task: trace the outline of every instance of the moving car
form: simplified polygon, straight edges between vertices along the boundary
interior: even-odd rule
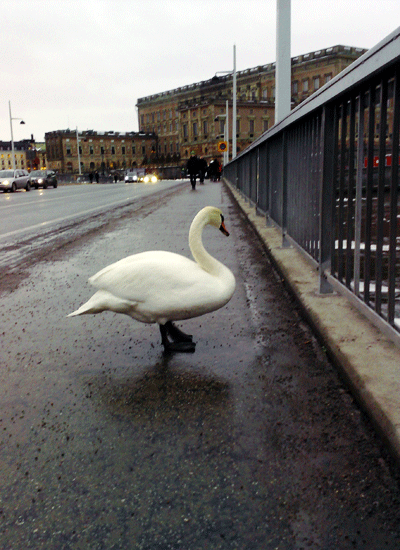
[[[4,190],[2,191],[5,192],[9,191],[14,192],[18,189],[24,188],[26,191],[30,191],[31,186],[30,179],[30,175],[27,170],[21,169],[15,170],[0,170],[0,190]]]
[[[31,181],[31,185],[37,189],[41,186],[45,189],[50,185],[57,189],[58,182],[57,179],[56,174],[53,170],[33,170],[30,175]]]
[[[146,183],[157,183],[158,179],[159,178],[155,175],[157,174],[148,174],[143,178],[143,182]]]
[[[126,174],[124,179],[125,183],[143,181],[143,180],[145,176],[145,169],[143,168],[138,168],[130,170],[126,173]]]

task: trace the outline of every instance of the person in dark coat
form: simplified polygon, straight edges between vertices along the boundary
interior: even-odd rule
[[[209,176],[212,182],[213,181],[219,181],[220,177],[220,164],[218,160],[219,159],[214,159],[210,162],[209,169]]]
[[[192,188],[194,191],[196,184],[196,178],[199,171],[199,160],[194,151],[192,151],[189,159],[187,163],[187,170],[189,174]]]
[[[205,174],[206,176],[207,170],[207,163],[206,161],[202,156],[199,160],[199,174],[200,184],[204,184]]]

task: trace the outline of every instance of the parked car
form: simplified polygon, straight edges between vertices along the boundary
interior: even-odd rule
[[[15,170],[0,170],[0,190],[4,190],[2,191],[5,192],[9,191],[14,192],[18,189],[24,188],[26,191],[30,191],[31,186],[30,179],[30,175],[27,170],[21,169]]]
[[[52,170],[33,170],[30,175],[31,181],[31,185],[37,189],[40,187],[46,189],[49,185],[57,188],[58,183],[56,173]]]

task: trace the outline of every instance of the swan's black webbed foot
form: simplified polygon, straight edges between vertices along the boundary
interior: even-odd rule
[[[193,338],[192,335],[189,335],[180,330],[179,328],[170,321],[164,324],[166,328],[169,336],[171,337],[174,342],[192,342]]]
[[[168,338],[169,330],[169,324],[173,326],[175,330],[177,328],[169,322],[164,325],[159,324],[161,334],[162,342],[165,352],[194,352],[196,344],[194,342],[185,340],[175,340],[171,342]],[[184,334],[178,329],[177,329],[179,333]],[[187,337],[190,335],[184,335]],[[172,339],[174,337],[171,335]]]

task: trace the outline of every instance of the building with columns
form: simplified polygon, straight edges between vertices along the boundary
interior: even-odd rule
[[[45,134],[48,167],[61,173],[79,173],[79,159],[81,164],[81,173],[96,171],[103,173],[115,170],[126,170],[133,167],[147,165],[156,147],[156,135],[137,132],[122,133],[114,132],[99,132],[92,130],[79,132],[78,138],[75,130],[66,129],[49,132]]]
[[[192,151],[209,162],[212,158],[223,156],[218,151],[218,143],[223,139],[226,114],[226,102],[228,101],[229,130],[230,136],[229,150],[231,155],[232,125],[233,75],[215,76],[211,79],[138,99],[137,104],[140,131],[157,135],[156,146],[151,159],[154,165],[167,165],[178,161],[184,165]],[[265,65],[237,72],[237,153],[245,148],[274,124],[275,100],[275,62]],[[367,50],[339,45],[291,58],[291,95],[292,109],[338,74]]]

